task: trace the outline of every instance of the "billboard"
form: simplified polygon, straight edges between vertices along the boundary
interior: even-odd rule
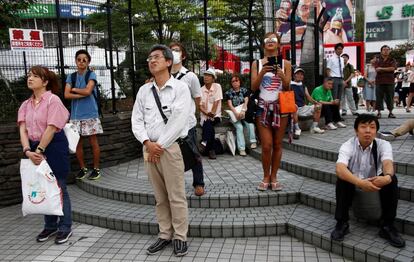
[[[62,18],[75,19],[83,19],[87,18],[91,14],[100,12],[104,12],[98,6],[84,5],[59,4],[60,15]],[[26,10],[21,10],[17,11],[17,15],[21,18],[25,19],[40,18],[56,18],[56,4],[41,4],[35,3],[30,5]]]
[[[299,0],[298,8],[297,8],[295,16],[296,23],[295,27],[296,35],[296,42],[302,42],[306,30],[308,21],[313,12],[314,5],[315,3],[318,15],[324,5],[326,9],[323,16],[327,21],[323,29],[324,43],[327,44],[346,43],[352,41],[353,35],[352,13],[353,7],[351,0]],[[289,20],[292,10],[292,0],[275,0],[275,31],[279,33],[282,38],[282,43],[290,43],[290,24]]]

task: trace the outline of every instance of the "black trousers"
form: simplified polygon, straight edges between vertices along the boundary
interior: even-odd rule
[[[392,182],[380,189],[380,196],[382,211],[382,221],[383,225],[392,225],[396,216],[396,213],[398,201],[398,181],[395,175],[392,178]],[[347,222],[349,219],[349,209],[352,204],[354,194],[355,190],[355,185],[345,181],[338,178],[336,184],[336,204],[335,219],[339,222]]]
[[[352,87],[353,95],[353,96],[355,103],[356,109],[358,109],[359,103],[359,99],[358,88],[356,87]]]
[[[211,120],[209,119],[204,121],[202,128],[202,141],[207,143],[206,148],[206,152],[208,152],[212,150],[214,150],[215,138],[215,131],[214,126],[222,121],[221,120],[219,117],[217,117],[213,119],[215,120]]]
[[[325,124],[328,124],[332,122],[339,122],[341,119],[339,112],[339,106],[335,105],[322,105],[322,108],[321,115],[325,117]]]

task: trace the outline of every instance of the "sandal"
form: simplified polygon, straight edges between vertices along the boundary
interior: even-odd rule
[[[262,181],[261,181],[258,186],[257,189],[260,191],[266,191],[268,189],[269,185],[270,184]]]
[[[273,182],[269,183],[271,184],[271,190],[274,191],[281,191],[283,188],[282,184],[279,182]]]

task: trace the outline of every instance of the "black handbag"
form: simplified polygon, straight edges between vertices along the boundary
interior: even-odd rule
[[[184,164],[184,170],[187,171],[191,169],[196,165],[197,161],[195,154],[193,150],[188,141],[189,137],[187,136],[184,138],[180,138],[176,141],[179,145],[181,151]],[[167,124],[168,120],[168,119],[165,115],[162,110],[162,106],[157,92],[155,89],[155,86],[152,86],[152,92],[154,96],[156,103],[160,113],[163,118],[165,124]]]
[[[257,109],[257,106],[256,101],[258,98],[258,96],[260,91],[258,90],[253,93],[253,92],[250,94],[248,102],[244,120],[249,123],[255,123],[255,117]]]

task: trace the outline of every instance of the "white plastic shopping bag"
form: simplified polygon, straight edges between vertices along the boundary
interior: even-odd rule
[[[235,136],[234,135],[232,131],[227,131],[226,136],[226,142],[227,144],[229,149],[233,156],[235,156],[236,146]]]
[[[235,122],[239,121],[236,117],[232,110],[225,110],[225,111],[229,116],[232,123],[237,123]],[[236,107],[235,108],[236,112],[239,113],[242,111],[243,104],[240,105]]]
[[[35,214],[52,215],[63,216],[63,207],[61,190],[51,169],[46,160],[43,160],[40,165],[36,166],[30,159],[21,159],[20,169],[22,185],[22,191],[23,199],[22,210],[23,216],[30,214]]]
[[[64,128],[64,132],[67,138],[69,145],[69,152],[72,153],[76,153],[76,148],[79,141],[80,137],[77,127],[72,123],[67,123]]]

